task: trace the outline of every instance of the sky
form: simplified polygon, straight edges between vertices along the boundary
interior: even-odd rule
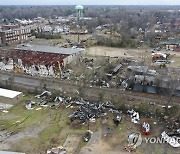
[[[75,5],[79,4],[84,5],[180,5],[180,0],[0,0],[0,5]]]

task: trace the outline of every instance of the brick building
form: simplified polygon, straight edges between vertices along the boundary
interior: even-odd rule
[[[3,27],[2,25],[2,30],[0,32],[0,45],[3,46],[4,46],[15,43],[19,43],[24,42],[30,39],[31,37],[31,28],[30,26],[22,27],[18,26],[20,25],[4,25]]]

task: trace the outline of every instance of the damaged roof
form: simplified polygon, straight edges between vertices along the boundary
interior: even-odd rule
[[[128,66],[127,69],[132,71],[142,73],[146,73],[148,69],[148,66]]]
[[[80,48],[61,48],[59,47],[45,46],[29,45],[25,46],[22,46],[15,49],[19,50],[34,51],[44,52],[49,53],[66,54],[69,55],[81,52],[82,51],[84,51],[84,49]]]

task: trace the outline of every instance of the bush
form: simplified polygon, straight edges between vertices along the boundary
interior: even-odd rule
[[[33,31],[32,34],[34,36],[37,38],[48,39],[61,39],[62,38],[61,35],[57,34],[53,34],[47,33],[49,34],[42,33],[38,33]]]
[[[108,38],[100,38],[102,39],[98,39],[97,44],[98,45],[103,46],[114,47],[129,48],[136,48],[138,47],[138,43],[134,40],[129,38],[124,38],[126,39],[119,40]]]

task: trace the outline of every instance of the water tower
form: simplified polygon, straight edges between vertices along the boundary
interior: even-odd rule
[[[84,7],[81,5],[77,5],[76,7],[75,5],[75,9],[77,14],[77,22],[78,36],[78,44],[80,40],[79,39],[79,31],[82,25],[81,24],[80,20],[83,16],[83,11]]]

